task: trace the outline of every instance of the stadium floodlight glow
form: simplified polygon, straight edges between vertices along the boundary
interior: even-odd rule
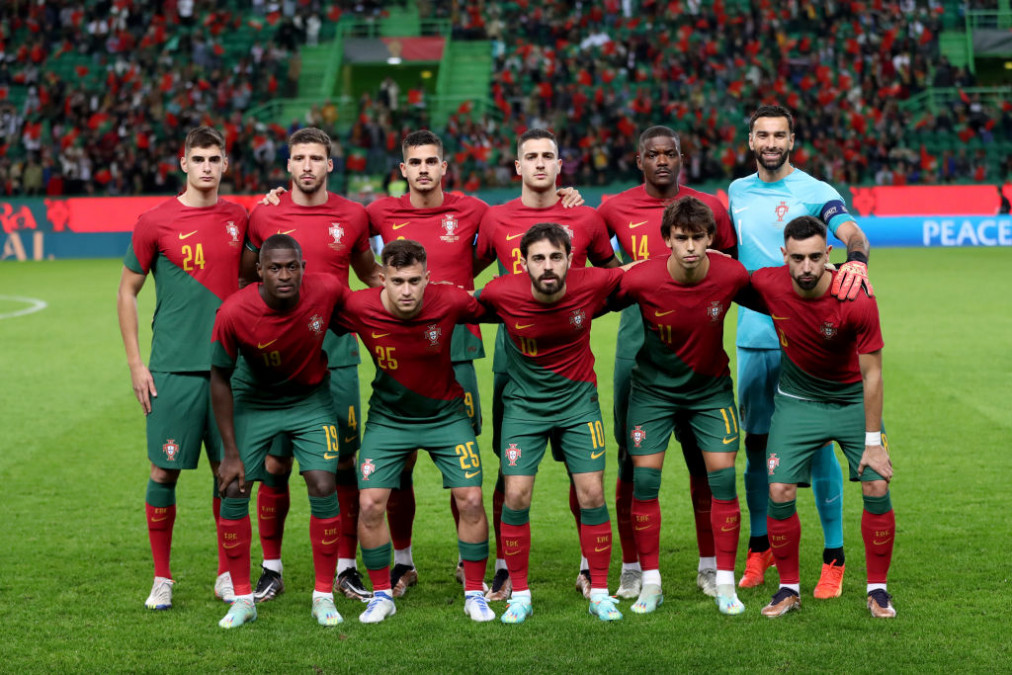
[[[387,58],[387,63],[391,65],[397,65],[401,63],[402,59],[396,56],[392,56]]]

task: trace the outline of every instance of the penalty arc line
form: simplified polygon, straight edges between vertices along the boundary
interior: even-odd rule
[[[4,319],[13,318],[37,312],[47,308],[49,304],[44,301],[32,298],[0,295],[0,301],[6,301],[28,303],[29,307],[11,312],[4,313],[0,313],[0,320]]]

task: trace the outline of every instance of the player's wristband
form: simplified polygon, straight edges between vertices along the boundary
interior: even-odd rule
[[[865,446],[882,446],[882,436],[881,432],[866,432],[866,437]]]
[[[854,261],[859,262],[867,266],[868,262],[868,256],[862,252],[855,250],[847,252],[846,262],[850,262]]]

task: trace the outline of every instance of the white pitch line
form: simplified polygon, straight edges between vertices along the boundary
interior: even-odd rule
[[[34,313],[43,310],[49,306],[46,302],[38,299],[14,296],[8,296],[0,295],[0,301],[4,301],[21,302],[26,303],[31,306],[24,309],[6,313],[0,313],[0,319],[7,319]]]

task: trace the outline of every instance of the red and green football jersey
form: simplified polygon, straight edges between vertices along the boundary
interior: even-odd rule
[[[644,330],[632,375],[632,384],[686,409],[705,409],[724,406],[732,387],[727,355],[723,347],[724,317],[733,299],[749,282],[748,273],[740,263],[719,253],[709,253],[710,266],[705,278],[697,284],[687,285],[675,281],[667,269],[668,258],[653,258],[630,269],[621,280],[619,296],[636,301]]]
[[[858,402],[863,400],[863,386],[858,355],[874,352],[883,347],[877,302],[861,293],[854,301],[841,302],[828,292],[816,299],[806,299],[797,295],[793,288],[788,267],[761,268],[751,274],[751,283],[770,312],[783,355],[779,388],[785,394],[806,399],[826,401]]]
[[[335,325],[357,332],[374,360],[376,371],[370,399],[369,420],[395,426],[412,422],[432,423],[458,416],[466,417],[463,400],[464,392],[454,373],[451,356],[452,331],[457,324],[478,322],[485,313],[484,307],[466,292],[453,286],[429,284],[426,288],[422,308],[418,315],[408,320],[397,319],[383,307],[380,287],[353,292],[343,311],[334,316]]]
[[[387,197],[375,201],[367,207],[372,234],[381,236],[385,244],[400,238],[418,241],[426,248],[427,266],[433,282],[448,282],[468,290],[474,290],[473,252],[479,224],[489,207],[479,199],[464,195],[445,193],[442,205],[431,208],[414,208],[407,193],[399,198]],[[479,328],[474,325],[462,325],[454,329],[451,349],[454,363],[484,357],[484,349]]]
[[[155,280],[156,305],[152,322],[153,334],[149,370],[165,372],[188,372],[209,371],[211,363],[211,337],[216,311],[224,300],[238,290],[239,263],[247,227],[247,215],[244,207],[221,199],[214,206],[198,208],[185,206],[175,197],[144,213],[138,219],[124,261],[125,267],[138,274],[151,274]]]
[[[661,222],[664,209],[670,203],[684,197],[692,196],[701,200],[713,211],[716,228],[711,248],[722,250],[730,249],[736,245],[736,236],[727,210],[716,197],[681,185],[675,199],[665,200],[652,197],[647,193],[644,185],[639,185],[608,198],[598,208],[598,212],[605,221],[609,233],[617,238],[624,260],[628,262],[662,256],[666,257],[671,253],[661,235]],[[634,359],[643,341],[643,324],[637,309],[630,308],[622,312],[617,340],[619,347],[616,357]]]
[[[335,310],[344,305],[351,291],[330,274],[307,274],[303,277],[298,304],[287,311],[278,311],[268,306],[261,296],[261,283],[249,285],[225,301],[219,311],[214,325],[212,365],[226,369],[235,369],[232,381],[234,389],[248,397],[273,401],[283,398],[304,396],[319,387],[328,375],[327,358],[323,350],[324,338]]]
[[[508,337],[505,342],[506,366],[510,377],[503,396],[506,418],[541,420],[599,412],[593,353],[590,347],[591,318],[604,311],[609,296],[618,286],[623,274],[622,269],[573,267],[567,276],[565,297],[553,304],[543,304],[533,297],[530,278],[527,274],[502,276],[492,280],[479,294],[480,301],[494,310],[501,319]]]
[[[331,274],[348,288],[350,263],[353,257],[370,248],[368,219],[364,207],[357,203],[329,192],[327,203],[317,206],[301,206],[294,203],[290,191],[281,195],[279,204],[275,206],[258,206],[251,213],[247,241],[257,252],[268,237],[281,233],[293,236],[302,248],[307,272]],[[325,338],[324,346],[331,369],[360,363],[357,341],[353,335],[340,336],[330,333]]]

